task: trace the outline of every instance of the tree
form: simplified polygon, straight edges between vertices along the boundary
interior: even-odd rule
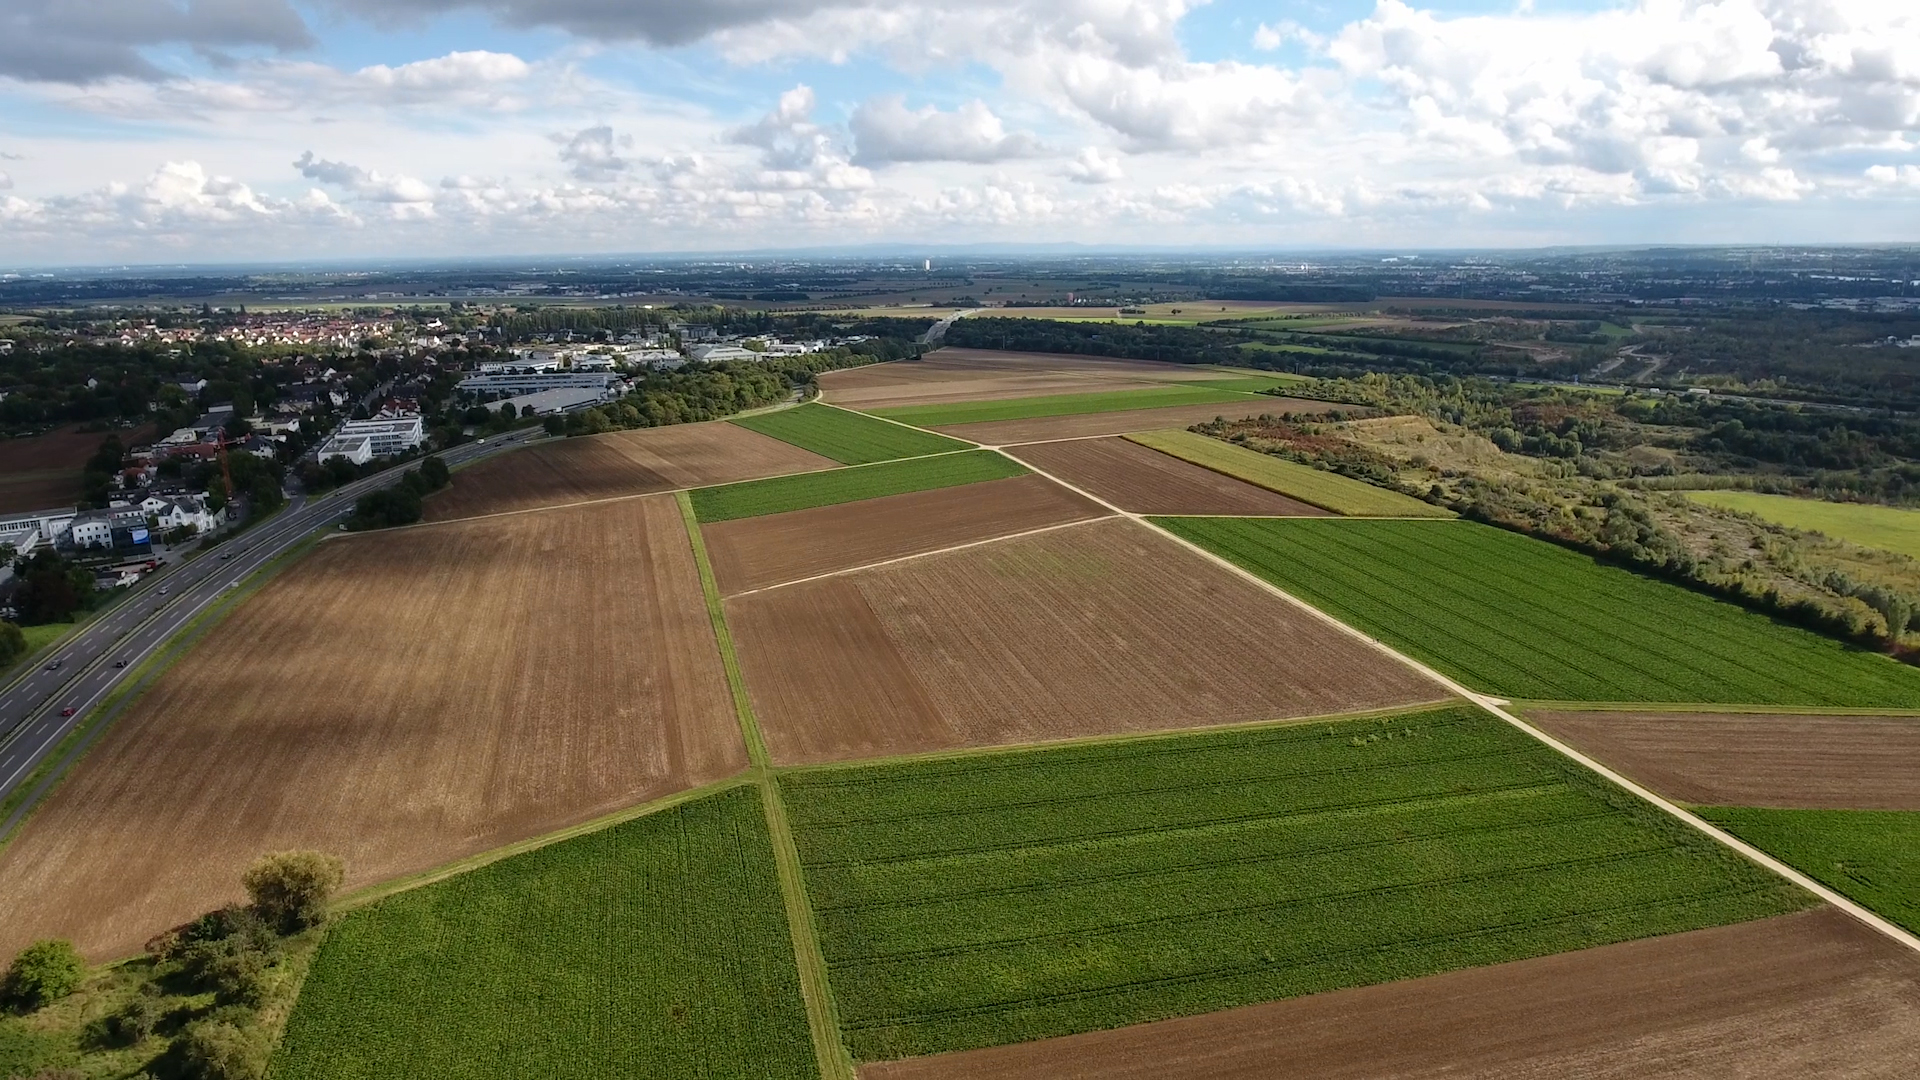
[[[419,471],[422,477],[429,485],[431,490],[437,490],[447,485],[450,481],[450,470],[443,460],[436,456],[429,456],[420,464]]]
[[[344,879],[344,863],[337,856],[315,851],[283,851],[262,856],[245,873],[242,880],[256,913],[286,934],[318,924],[326,918],[328,901]]]
[[[206,1019],[189,1024],[175,1044],[184,1075],[195,1080],[257,1080],[265,1074],[268,1053],[258,1037],[228,1021]]]
[[[71,943],[62,939],[46,939],[31,944],[17,955],[0,981],[0,998],[11,1006],[27,1012],[64,998],[77,989],[85,975],[85,964]]]
[[[4,667],[26,653],[28,647],[23,631],[13,623],[0,620],[0,667]]]
[[[20,612],[23,624],[34,625],[65,621],[89,602],[93,591],[92,575],[86,570],[71,563],[51,548],[42,548],[14,569],[21,582],[13,601]]]
[[[549,436],[559,436],[567,433],[567,420],[563,415],[556,413],[546,417],[543,422],[543,429]]]

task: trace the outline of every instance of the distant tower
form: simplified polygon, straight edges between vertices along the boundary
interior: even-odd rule
[[[923,261],[923,271],[930,272],[931,270],[931,260],[927,259]]]

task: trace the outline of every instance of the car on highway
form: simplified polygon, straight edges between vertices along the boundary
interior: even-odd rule
[[[231,552],[224,552],[218,557],[222,561],[230,560],[234,554]]]
[[[57,660],[50,661],[45,665],[44,670],[49,672],[58,670],[62,664],[62,660]]]
[[[161,586],[158,591],[160,595],[167,595],[170,590],[169,586]]]
[[[128,661],[124,659],[115,661],[114,667],[118,669],[122,669],[126,667],[128,663]]]
[[[60,716],[64,718],[69,718],[75,715],[76,711],[75,707],[70,706],[61,710]]]

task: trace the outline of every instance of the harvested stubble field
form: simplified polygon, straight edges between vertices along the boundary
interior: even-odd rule
[[[1920,707],[1920,670],[1688,590],[1633,573],[1526,536],[1463,521],[1165,518],[1158,522],[1477,690],[1543,701],[1739,703],[1870,708]]]
[[[895,461],[810,474],[778,477],[694,490],[690,496],[698,519],[708,523],[794,511],[1025,475],[1024,467],[993,451],[974,451]]]
[[[1313,400],[1256,395],[1240,397],[1238,401],[979,423],[942,427],[945,433],[983,445],[1000,446],[1124,434],[1154,429],[1179,428],[1223,418],[1230,420],[1285,413],[1316,414],[1341,407]]]
[[[1534,710],[1527,717],[1533,724],[1665,796],[1696,805],[1920,811],[1920,718],[1826,715],[1593,712]]]
[[[1157,514],[1203,514],[1269,516],[1328,516],[1328,511],[1227,476],[1118,437],[1033,444],[1009,452],[1023,462],[1129,512]]]
[[[743,786],[394,896],[348,916],[330,931],[311,972],[275,1063],[278,1080],[377,1080],[530,1077],[588,1080],[746,1077],[799,1080],[818,1076],[760,797]]]
[[[1452,518],[1456,515],[1451,511],[1391,490],[1185,430],[1173,429],[1128,434],[1128,440],[1343,516]]]
[[[315,847],[344,857],[351,887],[381,881],[551,831],[736,772],[747,762],[684,524],[673,498],[663,496],[330,540],[238,608],[134,704],[0,855],[0,956],[39,936],[68,937],[94,959],[125,955],[158,931],[236,898],[239,873],[263,851]]]
[[[781,777],[848,1043],[857,1060],[874,1061],[1047,1038],[1782,914],[1810,906],[1813,899],[1662,812],[1627,796],[1505,723],[1467,706],[1422,713],[1106,743],[960,759],[799,771]]]
[[[835,468],[833,460],[722,420],[573,438],[516,450],[456,472],[452,486],[426,500],[425,519],[440,521]]]
[[[19,438],[0,438],[0,512],[32,511],[72,505],[82,494],[82,469],[108,436],[105,432],[81,432],[71,425],[42,435]],[[153,434],[149,429],[116,432],[124,444],[131,445]]]
[[[1169,382],[1203,381],[1221,377],[1219,371],[1188,366],[1111,358],[944,348],[918,358],[820,374],[823,399],[849,408],[870,409],[1016,398],[1084,391],[1142,389]]]
[[[1900,1080],[1920,1073],[1920,958],[1831,907],[1800,913],[1190,1017],[1004,1047],[867,1065],[859,1080],[1214,1080],[1440,1080],[1470,1076],[1478,1080],[1644,1080],[1649,1077],[1802,1080],[1809,1077]]]
[[[964,402],[867,410],[875,415],[920,427],[943,428],[961,425],[1098,413],[1132,411],[1204,404],[1228,406],[1247,400],[1246,394],[1200,386],[1167,385],[1138,389],[1050,395],[989,401]]]
[[[1716,807],[1700,809],[1701,816],[1912,932],[1920,935],[1920,812],[1896,811]]]
[[[725,607],[760,724],[776,762],[802,763],[1126,732],[1141,732],[1397,706],[1445,698],[1444,689],[1310,614],[1133,522],[1115,519],[938,554],[730,599]]]
[[[968,449],[966,442],[904,427],[858,413],[814,403],[730,420],[736,424],[850,466]]]
[[[731,595],[874,563],[1106,515],[1109,511],[1042,477],[1029,475],[711,524],[701,528],[722,594]]]

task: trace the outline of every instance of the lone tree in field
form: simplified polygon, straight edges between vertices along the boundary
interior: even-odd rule
[[[0,981],[0,1001],[22,1011],[31,1011],[66,997],[78,988],[85,975],[85,964],[70,942],[59,939],[46,939],[31,944],[17,955]]]
[[[329,898],[344,880],[344,864],[337,856],[315,851],[285,851],[262,856],[244,874],[242,881],[249,894],[254,910],[265,920],[283,933],[293,933],[325,920]]]

